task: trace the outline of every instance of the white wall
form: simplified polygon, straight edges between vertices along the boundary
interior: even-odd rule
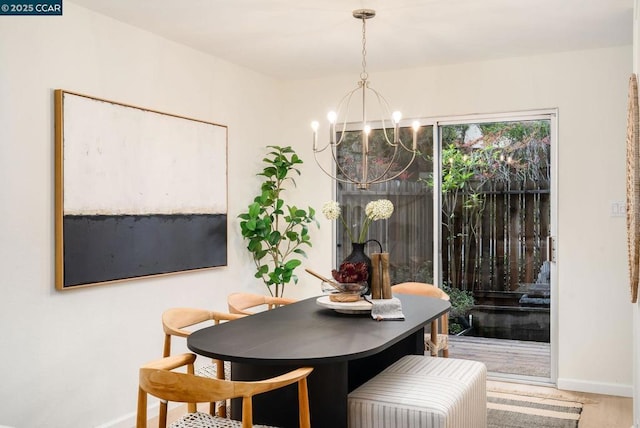
[[[610,217],[612,201],[625,201],[626,94],[628,78],[631,71],[631,46],[616,48],[400,71],[384,74],[370,70],[370,81],[406,118],[512,111],[558,107],[559,115],[559,178],[559,210],[557,252],[558,292],[558,384],[561,388],[630,396],[632,392],[632,309],[628,297],[625,217]],[[309,124],[313,118],[322,120],[325,114],[358,79],[355,70],[353,75],[310,81],[289,82],[284,103],[289,106],[284,117],[289,140],[305,141],[307,145],[305,155],[309,157],[310,133]],[[322,198],[330,198],[329,191],[323,191]]]
[[[0,361],[0,424],[18,427],[78,427],[114,425],[129,426],[135,406],[138,365],[161,354],[160,312],[170,306],[196,306],[225,309],[224,298],[231,291],[265,292],[264,286],[256,282],[238,231],[237,216],[255,196],[264,148],[267,144],[292,144],[305,162],[297,188],[288,192],[292,202],[319,208],[331,195],[331,183],[312,162],[310,120],[321,117],[356,80],[356,75],[283,84],[88,11],[66,1],[63,17],[5,17],[0,28],[0,180],[0,251],[2,346]],[[631,47],[378,74],[371,70],[372,82],[410,117],[558,107],[560,112],[559,327],[560,331],[559,372],[561,384],[585,390],[631,394],[631,308],[628,302],[624,218],[609,218],[610,201],[624,200],[625,119],[627,78],[631,70]],[[53,162],[53,93],[56,87],[229,126],[229,267],[62,292],[54,291]],[[307,266],[322,272],[331,268],[331,224],[319,215],[321,231],[312,230],[313,244]],[[287,288],[287,297],[303,297],[315,294],[318,282],[302,272],[300,285]]]
[[[3,17],[0,27],[0,258],[0,317],[3,333],[0,338],[0,424],[18,427],[87,427],[106,424],[135,412],[138,365],[162,355],[161,311],[172,306],[192,306],[226,310],[226,294],[242,290],[264,293],[266,287],[252,278],[251,265],[238,232],[237,216],[259,191],[258,173],[266,144],[279,144],[281,100],[278,82],[96,14],[66,1],[63,17]],[[147,108],[228,125],[229,205],[228,267],[62,292],[54,291],[54,186],[53,89],[60,88]]]

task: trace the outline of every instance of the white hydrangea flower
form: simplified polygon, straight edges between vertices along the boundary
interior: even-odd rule
[[[372,221],[386,219],[390,218],[394,211],[394,207],[391,201],[385,199],[382,199],[374,201],[368,203],[365,208],[365,213],[368,219]]]
[[[340,220],[351,241],[352,242],[363,243],[365,241],[370,224],[374,221],[386,219],[390,218],[394,211],[394,207],[391,201],[384,199],[369,202],[365,207],[365,216],[361,225],[359,234],[356,236],[347,224],[342,216],[342,210],[340,204],[335,201],[329,201],[324,204],[321,210],[325,217],[330,220]],[[353,239],[357,237],[357,240]]]
[[[335,220],[341,217],[341,208],[338,202],[334,201],[329,201],[324,204],[322,208],[322,212],[328,220]]]

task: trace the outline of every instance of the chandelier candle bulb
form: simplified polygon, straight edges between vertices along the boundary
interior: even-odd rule
[[[331,144],[335,144],[336,140],[336,133],[335,128],[337,117],[337,115],[335,111],[330,111],[327,116],[330,126],[329,125],[330,138],[330,142]]]
[[[319,125],[320,124],[316,121],[312,121],[314,122],[311,122],[311,127],[313,131],[313,149],[316,150],[317,150],[317,133]]]
[[[402,113],[398,111],[394,111],[392,115],[393,120],[394,124],[394,144],[397,144],[399,141],[399,136],[398,131],[399,127],[399,123],[402,117]]]
[[[364,137],[363,150],[363,154],[366,161],[366,157],[369,153],[369,136],[371,132],[371,126],[369,125],[365,125],[364,128],[364,134],[363,139]]]
[[[414,121],[412,125],[413,131],[413,141],[412,150],[415,151],[416,151],[417,147],[417,137],[418,131],[420,128],[420,124],[418,121]]]

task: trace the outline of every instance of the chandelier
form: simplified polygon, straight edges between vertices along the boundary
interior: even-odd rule
[[[359,9],[352,12],[353,17],[362,21],[362,69],[357,87],[348,92],[341,100],[336,111],[329,112],[327,116],[329,124],[329,141],[322,147],[318,147],[318,134],[319,124],[316,120],[311,123],[313,131],[313,150],[315,159],[322,171],[336,181],[352,183],[360,190],[367,190],[370,185],[393,180],[406,171],[414,160],[417,153],[417,135],[420,125],[417,121],[413,122],[413,142],[411,148],[404,144],[400,138],[399,125],[403,115],[398,111],[391,112],[387,100],[369,84],[366,68],[366,20],[375,17],[375,11],[370,9]],[[357,160],[350,157],[339,162],[338,148],[343,144],[350,144],[346,138],[351,99],[358,93],[361,97],[361,127],[358,131],[360,143],[357,149]],[[367,103],[370,98],[376,103],[381,116],[381,138],[377,138],[375,142],[370,137],[372,129],[367,117],[367,109],[372,106]],[[330,148],[333,160],[336,166],[336,175],[323,166],[318,158],[318,154],[326,150]],[[408,153],[408,159],[401,159],[400,153]],[[340,129],[339,138],[336,132],[336,123]],[[391,123],[393,132],[390,137],[391,127]]]

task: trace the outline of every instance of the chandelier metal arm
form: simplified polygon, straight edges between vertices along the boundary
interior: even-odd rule
[[[314,130],[313,153],[325,151],[329,147],[338,147],[343,141],[346,130],[347,124],[345,120],[342,125],[342,129],[340,133],[340,138],[337,142],[336,139],[335,122],[330,122],[329,133],[329,140],[326,145],[320,148],[317,147],[317,134]],[[343,96],[343,97],[338,105],[336,116],[338,117],[341,113],[346,101],[346,108],[345,117],[348,117],[350,102],[354,93],[360,89],[359,85]]]
[[[409,163],[401,170],[389,177],[382,179],[391,167],[387,167],[384,173],[366,183],[349,177],[338,162],[337,158],[333,155],[332,157],[338,169],[345,177],[340,177],[326,170],[317,157],[317,153],[321,151],[314,151],[314,157],[318,165],[324,173],[334,180],[339,182],[355,184],[359,188],[367,189],[369,184],[377,184],[397,178],[408,169],[415,158],[418,152],[416,151],[412,153],[412,157]]]
[[[405,172],[411,165],[415,159],[416,155],[417,155],[417,151],[414,151],[410,160],[404,167],[403,169],[397,172],[393,175],[387,177],[383,174],[376,178],[369,181],[369,184],[377,184],[395,179]]]
[[[336,158],[334,156],[333,158],[339,171],[345,175],[344,177],[340,177],[336,174],[335,176],[332,172],[327,171],[321,163],[317,157],[318,152],[314,152],[314,157],[318,165],[323,172],[332,179],[339,182],[355,184],[358,188],[367,189],[368,185],[350,177],[346,173],[337,162]],[[361,187],[361,186],[367,185],[367,187]]]

